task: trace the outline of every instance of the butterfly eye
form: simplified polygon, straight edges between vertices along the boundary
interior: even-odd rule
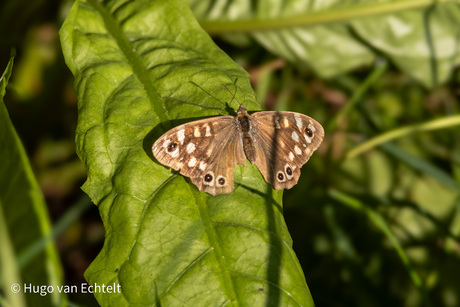
[[[293,171],[290,165],[288,164],[286,164],[284,168],[287,179],[289,179],[293,178]]]
[[[218,176],[217,179],[217,184],[220,186],[224,186],[226,185],[226,181],[225,177],[221,176]]]
[[[213,180],[213,176],[210,174],[206,174],[204,178],[205,181],[207,182],[211,182]]]
[[[170,152],[174,151],[176,149],[177,145],[177,144],[173,142],[174,143],[170,143],[167,147],[167,151]]]
[[[284,174],[281,172],[280,171],[277,175],[278,180],[280,181],[284,181]]]
[[[306,128],[306,131],[305,131],[309,138],[310,136],[310,139],[313,135],[313,132],[310,128]]]

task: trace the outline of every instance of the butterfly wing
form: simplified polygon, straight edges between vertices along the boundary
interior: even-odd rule
[[[267,182],[271,184],[277,190],[285,188],[289,189],[297,183],[300,176],[300,169],[309,159],[312,154],[320,145],[324,137],[324,129],[317,121],[303,114],[292,112],[259,112],[251,115],[251,122],[252,126],[251,135],[254,141],[255,161],[250,161],[256,164]]]
[[[173,128],[161,136],[154,144],[152,148],[153,154],[160,163],[179,171],[183,175],[191,178],[191,181],[197,186],[200,191],[209,193],[213,195],[217,195],[221,193],[229,193],[234,190],[233,171],[237,163],[245,165],[246,160],[235,116],[222,116],[221,117],[201,120],[189,123]]]

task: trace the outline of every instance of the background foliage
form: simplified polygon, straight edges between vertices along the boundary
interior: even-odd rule
[[[459,273],[459,179],[460,145],[458,133],[458,55],[459,5],[452,0],[434,4],[429,1],[362,1],[310,2],[306,1],[248,2],[249,7],[239,1],[188,1],[198,20],[223,50],[249,72],[258,101],[268,109],[291,110],[311,115],[326,127],[326,141],[304,168],[299,184],[283,196],[284,216],[309,288],[317,305],[338,306],[435,305],[456,306],[459,302],[460,285],[455,281]],[[13,124],[22,140],[36,176],[47,202],[64,268],[66,285],[83,282],[83,273],[100,251],[104,233],[97,210],[78,189],[86,178],[85,168],[75,155],[74,140],[77,110],[72,78],[63,61],[57,33],[72,2],[37,2],[27,6],[19,1],[6,1],[1,8],[1,71],[6,67],[12,47],[16,47],[17,56],[5,99]],[[70,295],[69,300],[86,304],[96,304],[89,295]],[[2,298],[10,286],[2,283]]]

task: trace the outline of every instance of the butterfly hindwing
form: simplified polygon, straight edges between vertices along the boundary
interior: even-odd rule
[[[254,141],[256,156],[255,161],[250,161],[256,164],[267,182],[271,184],[277,190],[285,188],[289,189],[297,183],[300,176],[300,168],[307,162],[314,151],[318,148],[322,141],[324,136],[324,131],[321,125],[313,119],[303,114],[291,112],[259,112],[251,115],[252,128],[251,135]]]
[[[237,163],[244,165],[246,160],[241,141],[240,133],[235,117],[231,116],[221,116],[216,118],[206,119],[188,123],[174,128],[170,130],[160,137],[153,145],[152,150],[155,157],[160,163],[179,171],[183,175],[191,178],[191,181],[197,186],[200,191],[209,193],[215,195],[222,193],[229,193],[234,190],[233,179],[233,170]]]

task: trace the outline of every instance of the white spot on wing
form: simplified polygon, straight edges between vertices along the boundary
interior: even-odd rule
[[[304,134],[305,139],[307,143],[311,143],[311,139],[309,138],[307,134]]]
[[[297,133],[294,131],[292,133],[292,139],[296,141],[297,143],[299,141],[299,137]]]
[[[194,167],[195,166],[197,161],[195,157],[191,157],[191,158],[188,163],[189,168],[190,167]]]
[[[172,158],[176,158],[179,154],[179,148],[175,148],[177,149],[175,150],[171,153],[168,152],[168,154],[170,154]]]
[[[289,122],[287,118],[288,117],[283,117],[283,122],[284,128],[288,128],[289,126]]]
[[[170,141],[168,138],[163,144],[162,147],[167,147],[169,145]]]
[[[301,155],[302,153],[301,149],[296,145],[295,147],[295,151],[297,155]]]
[[[179,141],[182,145],[185,138],[185,129],[182,129],[177,132],[178,141]]]
[[[203,172],[206,168],[207,164],[208,163],[205,163],[202,161],[201,160],[199,167]]]
[[[303,124],[301,119],[300,116],[296,115],[294,116],[295,118],[297,127],[301,130],[302,130]]]
[[[210,129],[210,128],[209,124],[205,124],[204,127],[206,128],[205,137],[207,137],[211,136]]]
[[[291,152],[289,152],[289,158],[292,162],[294,159],[294,154]]]
[[[280,139],[279,143],[282,149],[283,148],[284,150],[285,146],[285,143],[281,140]]]
[[[186,152],[189,153],[193,153],[191,152],[195,151],[196,147],[194,143],[190,143],[187,145]]]
[[[314,126],[315,125],[309,124],[309,126],[308,126],[312,132],[315,132],[316,130]]]
[[[200,130],[199,132],[199,127],[195,127],[194,132],[194,137],[200,137],[201,135]]]

